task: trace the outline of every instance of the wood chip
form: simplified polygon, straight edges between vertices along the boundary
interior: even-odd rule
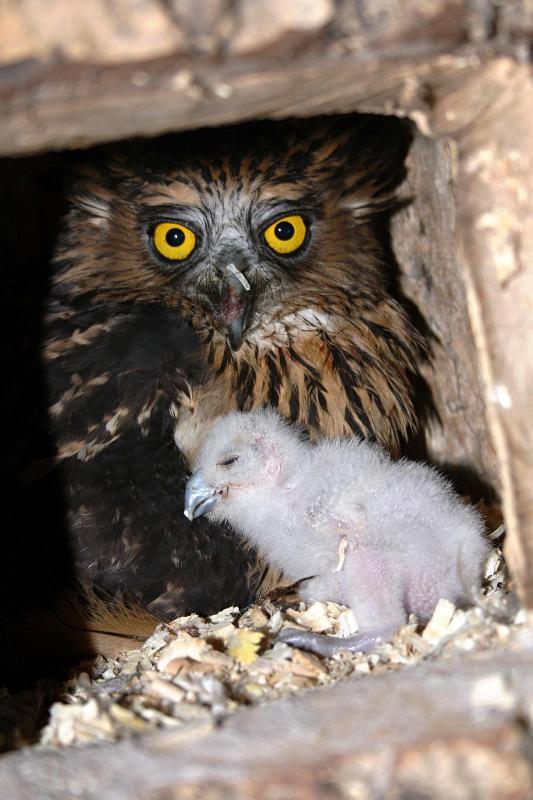
[[[238,623],[242,626],[260,630],[266,628],[269,622],[269,617],[261,607],[253,604],[241,617]]]
[[[144,732],[147,728],[146,723],[138,715],[116,703],[109,707],[109,717],[127,731],[133,733],[137,733]]]
[[[455,611],[455,605],[446,599],[440,599],[422,635],[428,642],[436,642],[442,639],[447,633],[448,627]]]
[[[351,609],[345,609],[340,614],[338,618],[338,631],[341,636],[350,636],[354,634],[358,631],[358,625],[353,612]]]
[[[332,627],[331,620],[328,614],[326,602],[315,602],[305,610],[298,610],[288,609],[286,614],[289,619],[295,621],[298,625],[302,627],[318,633],[330,631]]]
[[[292,673],[299,676],[314,678],[318,681],[326,672],[323,662],[318,658],[310,654],[298,650],[294,650],[290,666]]]
[[[179,703],[184,701],[186,692],[170,681],[158,677],[149,681],[148,681],[144,692],[147,697],[159,700],[167,700],[173,703]]]
[[[241,664],[245,665],[253,663],[258,657],[258,650],[261,642],[264,637],[260,632],[241,629],[236,632],[231,638],[228,643],[227,650],[228,654]]]
[[[224,609],[220,612],[214,614],[209,617],[209,621],[216,624],[218,623],[222,623],[226,624],[233,621],[235,617],[239,616],[240,612],[239,608],[235,606]]]
[[[62,685],[62,702],[54,703],[48,724],[41,734],[41,743],[61,747],[116,739],[158,727],[174,730],[178,741],[193,738],[242,705],[262,703],[320,685],[332,684],[351,675],[360,680],[372,680],[372,676],[414,665],[426,658],[466,657],[493,646],[533,647],[533,639],[518,598],[509,591],[505,566],[500,552],[496,552],[487,570],[487,577],[474,607],[456,610],[451,602],[441,599],[422,634],[414,617],[390,641],[371,654],[341,652],[331,659],[320,659],[275,640],[280,628],[290,626],[318,633],[352,635],[358,628],[352,610],[333,602],[319,602],[308,605],[286,596],[275,602],[268,598],[241,613],[234,606],[206,618],[193,614],[160,626],[138,650],[115,659],[96,658],[90,673],[82,674]],[[471,702],[481,708],[510,708],[514,700],[501,676],[495,676],[472,693]]]
[[[209,646],[203,639],[195,638],[182,630],[176,639],[172,641],[161,650],[157,665],[159,671],[165,671],[171,662],[177,659],[184,658],[189,658],[196,661],[201,661]]]
[[[212,628],[206,636],[210,641],[213,640],[221,642],[225,646],[234,635],[237,629],[233,623],[227,623]]]

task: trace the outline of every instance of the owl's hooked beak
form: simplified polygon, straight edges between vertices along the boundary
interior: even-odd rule
[[[219,498],[215,490],[207,484],[204,476],[201,470],[197,470],[191,477],[186,484],[184,507],[184,514],[191,522],[196,518],[204,515],[217,503]]]
[[[249,295],[251,288],[250,284],[242,272],[232,262],[226,266],[223,278],[223,289],[220,300],[220,314],[227,328],[227,333],[231,348],[236,351],[240,348],[242,341],[242,335],[249,318],[251,307]]]

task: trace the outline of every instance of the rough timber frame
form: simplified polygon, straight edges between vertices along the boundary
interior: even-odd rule
[[[82,147],[119,138],[258,118],[359,111],[410,115],[423,135],[414,143],[411,188],[429,187],[426,202],[393,223],[403,290],[423,311],[443,345],[434,362],[433,387],[444,433],[430,436],[429,447],[438,459],[453,461],[466,453],[482,477],[500,488],[507,526],[506,555],[524,603],[533,608],[533,328],[533,232],[529,223],[533,210],[533,80],[529,60],[533,12],[530,0],[287,0],[77,0],[4,0],[0,8],[0,155],[21,156],[52,149]],[[430,791],[433,762],[452,770],[476,753],[491,762],[493,781],[483,772],[465,768],[461,777],[465,797],[525,797],[531,782],[520,711],[499,714],[477,728],[473,711],[442,708],[426,729],[400,743],[390,736],[377,764],[370,744],[377,735],[353,687],[344,685],[325,695],[281,703],[277,712],[264,708],[233,719],[223,733],[212,732],[183,750],[166,735],[140,747],[130,742],[117,746],[132,765],[141,753],[148,770],[122,785],[116,755],[93,749],[63,758],[60,754],[12,755],[4,763],[8,790],[0,793],[8,798],[67,796],[47,778],[52,773],[71,783],[71,796],[119,798],[154,797],[227,797],[272,797],[268,788],[294,798],[391,796],[392,786],[402,785],[405,792]],[[294,756],[290,778],[286,759],[268,749],[268,786],[243,763],[254,746],[254,724],[275,736],[292,714],[307,714],[306,730],[315,725],[317,737],[328,732],[325,706],[336,709],[337,736],[349,736],[352,760],[330,745],[326,751],[335,774],[319,760],[307,762],[297,744],[304,731],[295,723],[283,744]],[[432,693],[437,675],[425,666],[416,679],[418,701],[408,700],[410,676],[389,676],[364,689],[378,705],[396,687],[405,693],[413,726],[420,725],[428,709],[419,698]],[[531,661],[501,656],[473,667],[437,672],[459,691],[475,674],[502,669],[511,682],[530,681]],[[206,761],[218,746],[243,747],[240,766],[229,758],[225,776]],[[434,269],[425,295],[417,272],[410,269],[413,251]],[[424,240],[419,221],[430,212],[434,228]],[[400,710],[387,722],[399,732],[405,728]],[[35,775],[47,768],[39,785],[26,769],[33,758]],[[149,780],[150,770],[161,769],[161,782]],[[177,749],[168,765],[164,755],[173,745]],[[459,736],[456,726],[464,725],[470,739]],[[445,198],[456,196],[451,213]],[[374,787],[365,795],[357,787]],[[409,761],[414,770],[401,773]],[[370,743],[365,750],[361,731]]]

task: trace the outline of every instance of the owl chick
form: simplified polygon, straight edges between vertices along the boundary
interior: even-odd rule
[[[269,409],[244,414],[234,412],[218,422],[205,440],[186,490],[185,515],[191,520],[206,514],[213,520],[230,522],[293,580],[305,579],[301,593],[306,601],[333,600],[352,608],[361,632],[347,640],[286,629],[281,636],[284,642],[327,656],[339,649],[366,650],[391,637],[412,611],[423,621],[428,619],[440,597],[458,604],[467,603],[472,589],[479,584],[482,565],[489,552],[479,514],[456,496],[447,482],[431,467],[405,460],[394,463],[381,447],[362,441],[322,441],[313,447]]]

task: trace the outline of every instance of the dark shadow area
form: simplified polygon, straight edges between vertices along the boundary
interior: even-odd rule
[[[1,221],[2,263],[0,267],[2,337],[1,341],[3,436],[1,471],[2,534],[0,540],[0,562],[3,568],[0,595],[0,622],[2,630],[1,682],[14,687],[25,687],[37,677],[63,667],[63,655],[46,647],[46,629],[40,621],[35,629],[34,622],[72,580],[73,572],[64,520],[62,489],[57,471],[49,468],[49,460],[55,450],[47,420],[47,397],[40,357],[43,336],[42,319],[49,278],[48,264],[65,204],[65,170],[71,156],[45,156],[33,158],[0,160],[0,181],[3,196]],[[42,664],[35,637],[42,638]]]
[[[473,504],[481,500],[490,504],[497,503],[498,498],[493,486],[482,479],[474,467],[445,462],[438,464],[439,470],[449,478],[458,492],[463,496],[468,497]]]

